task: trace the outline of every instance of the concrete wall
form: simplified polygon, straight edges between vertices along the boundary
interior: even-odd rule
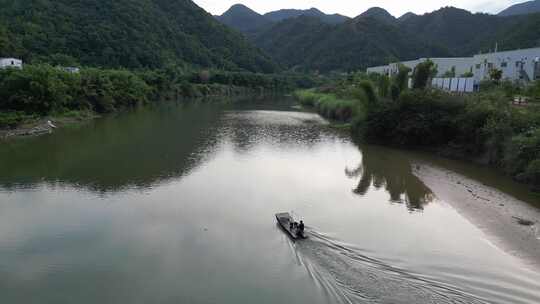
[[[466,78],[462,77],[450,78],[442,78],[438,77],[432,79],[432,84],[431,82],[432,87],[451,92],[462,93],[469,93],[474,91],[475,80],[474,77],[470,77]]]
[[[532,81],[536,79],[540,79],[540,48],[533,48],[529,49],[517,50],[474,55],[474,74],[475,78],[478,82],[484,80],[489,79],[489,71],[494,68],[499,69],[503,72],[502,78],[508,80],[514,81],[518,80],[525,81]]]
[[[389,65],[385,65],[383,66],[371,67],[366,70],[367,73],[370,74],[372,73],[384,75],[388,75],[389,73]]]

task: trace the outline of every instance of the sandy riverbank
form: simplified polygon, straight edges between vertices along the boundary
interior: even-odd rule
[[[540,209],[530,205],[498,190],[451,171],[426,164],[413,164],[413,173],[425,184],[430,188],[439,199],[449,204],[486,234],[488,240],[500,248],[523,259],[529,264],[540,267]]]

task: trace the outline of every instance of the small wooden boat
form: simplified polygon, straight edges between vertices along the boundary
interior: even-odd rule
[[[298,239],[303,239],[307,238],[304,233],[301,232],[298,228],[294,226],[295,221],[293,217],[288,213],[279,213],[275,215],[277,220],[279,224],[282,228],[291,238],[295,240]]]

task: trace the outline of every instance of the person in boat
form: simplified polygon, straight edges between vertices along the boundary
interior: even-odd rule
[[[301,220],[298,226],[298,227],[300,234],[303,234],[305,226],[304,225],[303,221]]]

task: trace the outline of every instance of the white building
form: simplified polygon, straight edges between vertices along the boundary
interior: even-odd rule
[[[540,47],[536,48],[498,52],[475,55],[474,57],[474,76],[476,81],[479,82],[490,78],[490,71],[494,69],[502,70],[502,79],[504,80],[528,82],[540,79]]]
[[[23,62],[22,61],[22,60],[14,58],[0,58],[0,69],[11,68],[15,68],[22,69]]]
[[[391,63],[388,65],[368,68],[366,73],[373,73],[384,74],[388,76],[396,75],[399,71],[399,66],[404,65],[414,71],[417,65],[430,59],[435,64],[437,71],[437,76],[441,77],[449,72],[453,71],[456,77],[463,75],[472,71],[474,63],[473,57],[458,57],[456,58],[422,58],[408,61]]]
[[[490,72],[495,69],[502,70],[502,80],[526,82],[540,80],[540,47],[527,49],[497,52],[476,55],[472,57],[450,58],[430,58],[428,59],[434,62],[437,69],[437,75],[432,81],[432,86],[446,90],[456,92],[471,92],[471,80],[474,81],[473,87],[477,88],[481,81],[490,79]],[[420,59],[402,62],[397,62],[384,66],[373,67],[367,69],[367,73],[377,73],[392,76],[398,73],[400,64],[408,67],[413,71],[419,63],[425,62],[428,58],[421,58]],[[473,77],[461,77],[472,72]]]
[[[367,68],[367,71],[365,71],[369,74],[378,74],[385,75],[389,76],[390,71],[389,69],[389,65],[385,65],[383,66],[379,66]]]
[[[63,67],[62,69],[67,72],[72,74],[76,74],[80,73],[80,68],[76,67]]]

